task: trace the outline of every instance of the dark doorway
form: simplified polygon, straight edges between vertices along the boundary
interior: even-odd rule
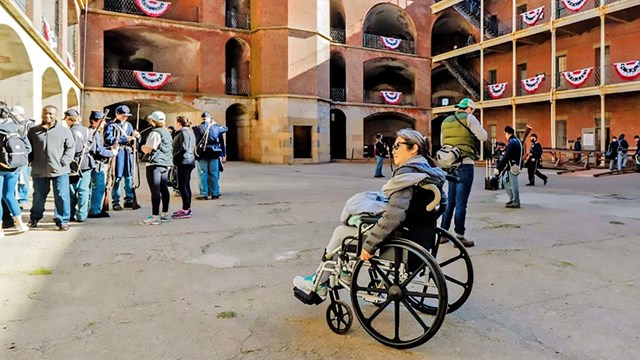
[[[346,116],[341,110],[333,109],[330,113],[330,155],[331,159],[346,159]]]
[[[312,130],[312,126],[294,126],[294,141],[293,145],[294,149],[294,158],[311,158],[311,145],[312,143],[311,138]]]
[[[441,136],[441,129],[442,123],[447,116],[442,115],[435,118],[431,121],[431,144],[432,148],[431,150],[431,154],[435,154],[439,150],[441,146],[440,140]]]
[[[243,131],[247,125],[245,121],[246,114],[247,112],[245,107],[240,104],[232,104],[226,111],[225,115],[226,125],[228,128],[226,135],[226,151],[227,159],[231,161],[243,160],[243,156],[240,150],[243,144],[242,143]]]

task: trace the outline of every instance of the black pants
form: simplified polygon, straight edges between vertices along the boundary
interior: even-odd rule
[[[3,211],[2,220],[3,228],[10,228],[14,226],[14,221],[11,213],[7,205],[3,199],[2,202],[2,207]]]
[[[548,178],[538,170],[538,162],[534,160],[535,161],[528,160],[526,164],[527,165],[529,182],[531,184],[535,184],[535,176],[537,176],[544,181]]]
[[[195,164],[190,164],[186,165],[177,165],[178,182],[178,186],[177,188],[180,192],[181,197],[182,201],[182,210],[189,210],[191,206],[192,194],[190,184],[191,176],[192,172],[195,167]]]
[[[160,214],[159,207],[162,200],[162,212],[166,214],[169,210],[170,193],[168,187],[169,167],[154,165],[150,165],[146,167],[146,177],[150,189],[152,200],[152,215],[156,216]]]

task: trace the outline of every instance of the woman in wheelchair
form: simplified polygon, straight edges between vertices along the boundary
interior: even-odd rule
[[[428,142],[418,131],[408,128],[397,131],[397,137],[393,147],[393,159],[397,166],[392,177],[382,188],[382,196],[371,193],[360,193],[348,201],[341,219],[345,225],[341,225],[336,228],[322,258],[323,263],[332,259],[341,248],[346,237],[358,237],[359,214],[380,216],[368,231],[358,258],[364,261],[371,259],[382,242],[399,229],[409,229],[405,237],[422,244],[428,250],[436,225],[438,214],[432,213],[427,214],[424,206],[420,209],[416,209],[416,196],[424,197],[424,192],[418,192],[415,185],[427,182],[436,185],[440,190],[447,176],[428,155]],[[295,287],[307,293],[314,291],[322,298],[326,297],[330,272],[320,266],[325,270],[305,277],[296,276],[293,281]],[[355,198],[361,210],[348,209]],[[319,286],[317,280],[320,275]],[[351,214],[345,215],[350,210]]]

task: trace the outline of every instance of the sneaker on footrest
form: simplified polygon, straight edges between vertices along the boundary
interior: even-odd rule
[[[301,290],[302,290],[308,293],[312,292],[313,290],[317,274],[313,274],[306,277],[298,276],[294,277],[293,282],[294,286]],[[315,291],[318,295],[322,297],[326,297],[328,290],[326,284],[320,284]]]

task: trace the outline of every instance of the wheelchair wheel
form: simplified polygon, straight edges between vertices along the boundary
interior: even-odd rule
[[[443,229],[438,227],[436,230],[436,242],[443,238],[447,239],[454,245],[440,246],[436,247],[437,254],[433,249],[430,255],[434,255],[445,277],[448,292],[448,308],[447,313],[453,312],[460,308],[466,301],[470,295],[473,287],[474,275],[472,263],[469,255],[462,243],[455,236]],[[419,299],[411,299],[414,303],[414,308],[422,312],[429,314],[433,314],[437,309]]]
[[[447,290],[444,277],[433,257],[419,245],[404,239],[394,239],[381,246],[379,256],[365,262],[359,260],[354,267],[351,285],[351,301],[357,318],[367,332],[380,343],[395,348],[411,348],[423,344],[436,334],[443,322],[447,307]],[[418,313],[414,308],[411,299],[417,299],[437,310],[432,314]],[[419,275],[429,279],[429,292],[424,291],[424,286],[416,286],[414,281]],[[382,300],[375,307],[365,300],[373,294]],[[369,270],[381,281],[379,287]]]
[[[351,327],[353,322],[353,315],[352,311],[348,305],[344,301],[339,300],[335,301],[332,301],[328,307],[326,313],[326,320],[328,325],[332,331],[338,334],[343,334],[347,332]]]

